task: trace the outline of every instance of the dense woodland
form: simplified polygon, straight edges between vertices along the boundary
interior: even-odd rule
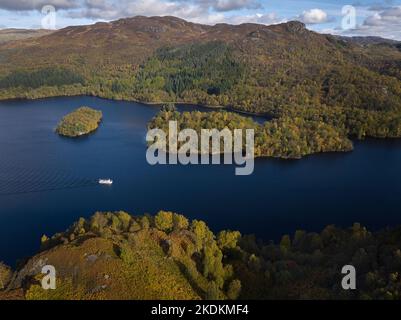
[[[89,134],[97,129],[103,117],[102,112],[88,107],[81,107],[67,115],[61,120],[56,129],[56,131],[59,135],[67,137],[77,137]]]
[[[60,87],[66,85],[79,84],[84,85],[84,78],[80,75],[70,70],[62,68],[47,68],[33,71],[18,70],[11,73],[7,75],[0,80],[0,89],[5,89],[16,88],[21,87],[27,89],[36,89],[45,86],[53,86]]]
[[[353,144],[347,137],[343,130],[339,130],[335,127],[326,123],[321,120],[310,119],[306,120],[300,117],[282,117],[271,121],[267,121],[263,124],[259,124],[250,118],[231,112],[222,111],[216,112],[188,112],[180,113],[170,108],[162,108],[162,110],[148,125],[149,129],[157,128],[169,133],[169,121],[177,121],[178,126],[178,130],[190,128],[195,130],[200,138],[202,129],[216,129],[220,131],[227,128],[232,132],[236,129],[243,129],[243,144],[244,152],[246,147],[245,134],[245,129],[254,129],[255,135],[255,157],[270,157],[298,159],[304,156],[316,153],[325,152],[339,152],[351,151],[353,148]],[[220,151],[224,150],[223,149],[224,140],[220,140]],[[201,151],[200,141],[197,149]],[[185,143],[179,143],[179,148]]]
[[[248,24],[239,26],[217,25],[212,27],[194,24],[172,17],[135,17],[106,24],[99,23],[92,26],[70,27],[33,40],[0,45],[0,99],[17,97],[32,98],[51,96],[87,94],[110,98],[160,103],[165,102],[183,102],[214,106],[223,106],[242,111],[272,116],[276,118],[301,118],[306,121],[319,121],[343,131],[346,135],[359,138],[370,137],[401,137],[401,52],[399,42],[379,39],[349,38],[318,34],[307,30],[302,23],[292,22],[270,26]]]
[[[57,234],[50,238],[42,236],[42,253],[20,264],[14,276],[12,270],[0,263],[0,298],[15,297],[24,299],[234,299],[401,299],[401,278],[399,273],[401,266],[401,228],[389,229],[373,234],[357,223],[347,230],[328,225],[321,233],[310,233],[300,230],[293,235],[284,235],[279,243],[264,243],[251,236],[245,236],[235,231],[224,231],[214,234],[204,222],[196,220],[190,221],[182,215],[161,211],[155,216],[132,216],[124,212],[106,213],[97,213],[89,219],[81,219],[65,232]],[[45,291],[40,286],[41,275],[39,270],[45,259],[59,270],[58,289]],[[346,291],[341,288],[342,267],[351,264],[357,269],[357,290]]]
[[[196,101],[189,96],[199,91],[205,96],[218,97],[222,97],[227,95],[234,86],[242,81],[245,73],[245,66],[236,60],[230,47],[221,42],[211,42],[204,44],[197,44],[187,45],[178,48],[170,47],[159,49],[152,58],[143,65],[136,78],[136,85],[134,90],[138,95],[142,95],[144,100],[154,99],[158,100],[157,94],[165,95],[167,93],[170,101],[183,100]],[[228,100],[223,104],[227,104]]]
[[[165,101],[195,103],[204,105],[223,106],[252,113],[268,115],[280,120],[275,123],[288,122],[288,118],[299,118],[306,122],[314,121],[321,122],[342,132],[351,137],[363,138],[368,137],[401,137],[401,80],[395,76],[382,75],[362,67],[343,62],[342,65],[313,67],[304,63],[301,55],[291,72],[284,73],[285,65],[295,61],[286,62],[278,69],[265,66],[256,69],[251,63],[242,61],[235,49],[221,42],[211,42],[204,44],[187,45],[177,48],[163,47],[134,73],[130,72],[113,80],[98,76],[86,79],[78,70],[73,71],[61,68],[48,68],[31,71],[14,71],[0,79],[1,97],[8,98],[21,95],[28,98],[58,95],[92,94],[111,98],[157,102]]]

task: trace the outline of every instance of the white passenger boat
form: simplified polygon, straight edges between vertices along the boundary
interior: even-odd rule
[[[113,180],[109,179],[99,179],[99,184],[106,185],[111,185],[113,184]]]

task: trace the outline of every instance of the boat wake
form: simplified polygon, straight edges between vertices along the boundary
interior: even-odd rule
[[[97,186],[99,182],[95,179],[80,178],[72,174],[62,172],[54,170],[42,169],[33,170],[26,168],[17,168],[7,168],[5,171],[4,168],[0,168],[0,196],[13,195],[51,191],[70,189],[73,189]]]

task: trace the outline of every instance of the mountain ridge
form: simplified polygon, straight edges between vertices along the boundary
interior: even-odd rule
[[[39,36],[46,42],[51,41],[60,36],[70,36],[72,37],[92,32],[96,33],[100,33],[109,29],[127,28],[127,31],[132,31],[157,34],[165,33],[171,29],[184,27],[189,28],[186,32],[192,31],[196,32],[204,37],[208,34],[219,33],[230,31],[234,32],[238,31],[253,32],[262,31],[275,33],[279,33],[285,30],[292,32],[315,34],[323,37],[327,36],[356,43],[375,44],[379,43],[396,44],[401,41],[372,36],[368,36],[364,37],[360,36],[340,36],[329,34],[324,34],[309,30],[304,23],[295,20],[277,24],[267,25],[255,23],[245,23],[239,24],[219,23],[212,25],[200,24],[187,21],[183,19],[172,16],[153,16],[149,17],[143,16],[133,16],[135,17],[124,18],[108,22],[99,22],[92,24],[86,25],[68,26],[57,30],[27,29],[15,29],[13,28],[0,30],[0,33],[16,32],[45,33]],[[28,42],[27,45],[35,44],[37,42]],[[178,34],[183,35],[183,29]],[[17,45],[23,45],[22,42]]]
[[[12,28],[9,28],[5,29],[0,29],[0,44],[5,43],[12,41],[24,40],[37,37],[40,37],[51,33],[55,31],[51,30],[37,29],[24,29]]]
[[[173,17],[138,17],[119,19],[109,23],[101,22],[93,25],[68,27],[42,37],[7,43],[0,46],[0,99],[19,98],[34,98],[65,95],[91,95],[107,98],[159,103],[168,101],[227,107],[256,114],[265,114],[276,117],[300,118],[325,122],[358,137],[401,137],[401,53],[398,44],[381,43],[378,39],[349,39],[317,33],[307,29],[305,24],[295,21],[273,25],[249,24],[236,25],[220,24],[213,26],[198,24]]]

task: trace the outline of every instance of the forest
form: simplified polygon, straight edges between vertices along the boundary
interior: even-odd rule
[[[65,85],[79,84],[84,85],[85,81],[83,77],[75,72],[64,68],[46,68],[32,71],[20,70],[15,71],[0,79],[0,89],[7,89],[21,87],[27,89],[36,89],[44,86],[53,87],[59,87]]]
[[[192,44],[177,48],[171,47],[164,47],[158,50],[151,59],[145,63],[136,76],[136,84],[134,91],[139,95],[143,95],[146,100],[146,94],[154,94],[160,91],[168,94],[172,101],[183,98],[189,92],[198,90],[209,96],[218,96],[223,95],[230,91],[234,85],[240,83],[245,73],[245,66],[236,61],[230,47],[221,42],[212,42],[204,44]]]
[[[161,129],[168,134],[169,130],[169,121],[177,121],[179,130],[190,128],[195,130],[200,137],[201,129],[216,129],[220,131],[226,128],[232,131],[236,129],[254,129],[255,133],[255,157],[272,157],[288,159],[298,159],[311,154],[325,152],[344,152],[353,150],[353,144],[347,137],[344,131],[336,129],[335,127],[327,124],[320,120],[306,120],[300,117],[284,117],[265,122],[264,124],[260,124],[248,117],[243,116],[233,112],[222,111],[214,112],[186,112],[180,113],[171,108],[164,107],[158,115],[152,119],[148,126],[149,129]],[[223,151],[223,140],[219,149]],[[245,132],[243,132],[243,139],[245,139]],[[184,143],[182,142],[177,146],[179,147]],[[202,150],[199,144],[198,150]],[[246,145],[244,140],[242,145]]]
[[[208,299],[216,300],[257,299],[331,299],[390,300],[401,299],[401,277],[399,273],[401,266],[401,227],[371,233],[357,222],[351,228],[339,228],[333,225],[326,227],[321,233],[309,233],[300,229],[292,235],[284,235],[280,242],[262,242],[252,235],[243,235],[236,231],[212,232],[205,222],[197,220],[190,221],[183,215],[166,211],[161,211],[155,215],[131,215],[125,212],[99,212],[88,219],[81,218],[66,231],[50,237],[42,236],[40,254],[20,263],[15,272],[4,264],[0,264],[0,298],[37,299]],[[46,291],[41,288],[40,280],[43,276],[39,271],[44,259],[60,270],[57,289]],[[346,291],[341,287],[342,267],[351,264],[357,269],[357,290]]]
[[[177,102],[192,103],[211,106],[222,106],[236,110],[259,114],[278,119],[299,118],[308,123],[312,121],[324,123],[326,129],[334,127],[349,137],[362,139],[366,137],[385,138],[401,138],[401,81],[398,74],[378,71],[374,63],[370,68],[360,64],[352,64],[351,59],[344,54],[340,57],[334,56],[329,63],[322,63],[312,55],[307,55],[302,48],[297,48],[292,56],[278,63],[258,62],[258,65],[232,45],[219,41],[186,44],[176,47],[161,47],[142,64],[131,71],[127,66],[106,70],[97,75],[84,67],[80,73],[77,68],[58,67],[53,69],[49,67],[37,70],[16,70],[0,79],[0,98],[22,97],[31,98],[60,95],[74,95],[85,94],[117,99],[135,100],[149,102]],[[321,52],[326,58],[328,52]],[[275,124],[283,124],[282,119]]]
[[[67,115],[61,120],[56,129],[56,131],[59,135],[72,138],[81,136],[86,135],[94,131],[98,128],[103,116],[101,111],[95,110],[91,108],[87,107],[81,107]]]
[[[92,26],[72,27],[29,41],[15,43],[12,47],[6,44],[0,45],[0,99],[19,98],[37,98],[62,95],[90,95],[113,99],[158,103],[172,102],[224,107],[279,119],[300,118],[305,122],[316,121],[336,129],[351,138],[397,138],[401,136],[401,51],[397,42],[391,43],[377,39],[373,42],[357,39],[320,34],[308,30],[304,24],[295,21],[271,26],[257,25],[218,25],[210,27],[194,24],[172,17],[132,17],[121,22],[117,21],[110,23],[110,30],[100,23]]]

